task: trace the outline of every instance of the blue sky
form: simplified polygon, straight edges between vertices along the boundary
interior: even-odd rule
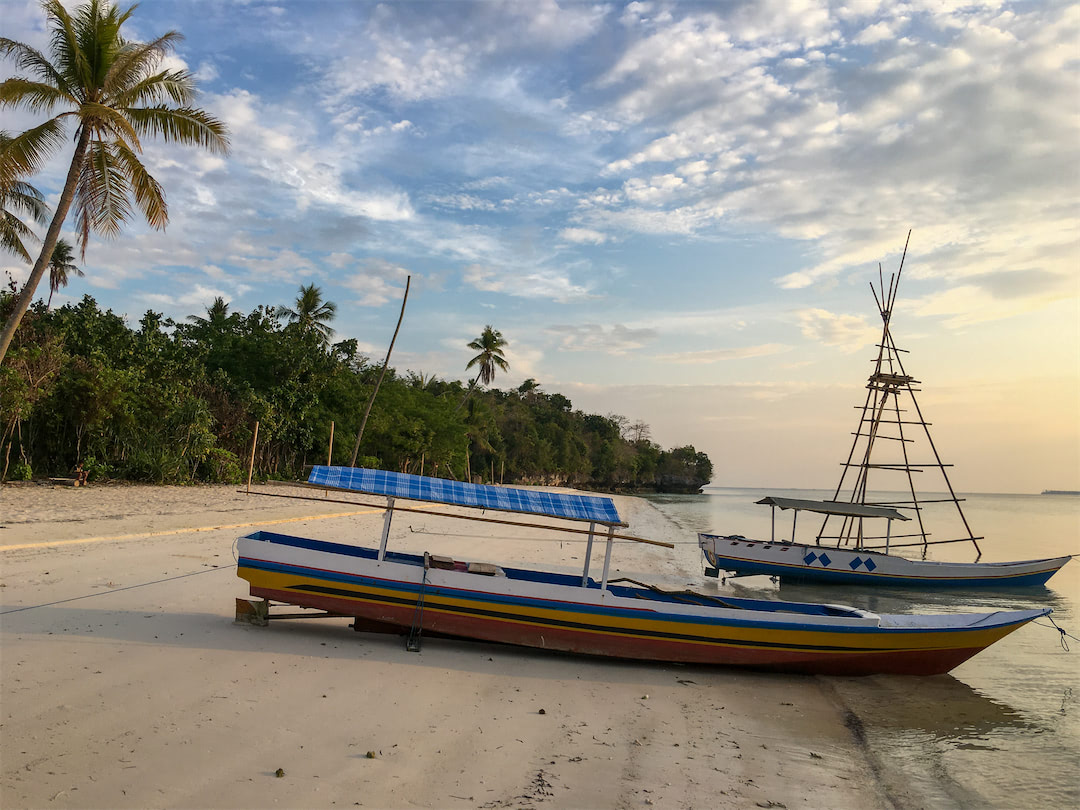
[[[662,446],[691,443],[710,453],[722,485],[832,487],[848,448],[878,327],[869,281],[896,268],[908,229],[913,231],[894,331],[926,389],[922,397],[959,489],[1001,491],[1080,488],[1080,79],[1080,6],[1056,3],[844,2],[667,3],[439,2],[391,3],[146,0],[133,15],[128,35],[144,39],[174,28],[187,37],[171,60],[199,76],[200,103],[229,124],[233,152],[226,158],[146,144],[146,162],[167,190],[171,221],[164,234],[135,225],[116,240],[92,242],[78,278],[54,302],[91,296],[135,321],[148,308],[179,318],[202,311],[219,294],[238,310],[292,301],[300,284],[316,283],[339,308],[335,328],[379,361],[392,332],[406,275],[414,280],[393,366],[465,380],[466,344],[489,322],[508,339],[511,370],[494,384],[506,388],[531,377],[581,408],[646,421]],[[37,3],[3,0],[3,34],[44,48],[46,39]],[[64,153],[34,182],[54,199],[71,153]],[[5,110],[2,128],[17,131],[38,119]],[[0,270],[25,279],[27,269],[3,255]]]

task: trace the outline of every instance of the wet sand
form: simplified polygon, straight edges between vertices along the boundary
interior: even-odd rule
[[[829,679],[703,667],[627,663],[476,643],[425,638],[420,654],[407,652],[401,637],[355,633],[346,619],[276,621],[264,628],[234,623],[234,597],[247,596],[246,583],[235,576],[233,542],[256,527],[327,540],[369,542],[382,525],[382,514],[361,505],[247,496],[230,487],[34,486],[0,488],[0,807],[11,808],[516,807],[587,808],[874,808],[891,806]],[[580,570],[585,543],[528,529],[399,513],[391,531],[391,548],[507,564],[540,563],[553,570]],[[612,565],[619,573],[663,585],[701,585],[700,570],[686,570],[662,548],[619,542]],[[687,540],[683,532],[644,500],[619,496],[617,503],[633,534],[663,540]],[[308,490],[274,487],[271,493],[312,495]]]

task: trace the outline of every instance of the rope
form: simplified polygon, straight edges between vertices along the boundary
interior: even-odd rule
[[[1067,652],[1071,651],[1066,640],[1067,638],[1080,643],[1080,639],[1068,633],[1062,628],[1058,626],[1051,616],[1048,615],[1047,618],[1051,625],[1043,624],[1035,620],[1033,624],[1043,627],[1055,629],[1060,633],[1059,638],[1062,648]]]
[[[225,570],[231,570],[237,566],[221,566],[138,584],[113,589],[106,591],[69,598],[41,604],[27,606],[0,611],[0,615],[2,615],[45,607],[96,597],[112,594],[118,592],[181,579],[197,575]]]

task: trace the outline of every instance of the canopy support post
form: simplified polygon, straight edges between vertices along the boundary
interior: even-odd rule
[[[796,522],[799,510],[794,508],[793,513],[793,518],[792,531],[791,542],[795,543]]]
[[[887,520],[887,529],[885,549],[885,553],[888,555],[891,536],[891,528],[892,520],[891,518]]]
[[[607,587],[612,549],[613,547],[615,527],[609,526],[603,570],[601,587],[601,591],[605,591]]]
[[[384,518],[384,524],[381,536],[379,552],[377,558],[380,562],[384,560],[387,546],[394,505],[394,498],[387,495],[387,503],[386,512]]]
[[[776,509],[775,505],[771,505],[771,542],[775,542],[775,519]]]
[[[590,523],[584,566],[582,581],[582,587],[587,587],[589,571],[596,524],[594,521]]]

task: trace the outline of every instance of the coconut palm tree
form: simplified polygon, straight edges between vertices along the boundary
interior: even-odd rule
[[[206,309],[207,317],[203,318],[199,316],[193,315],[188,316],[188,319],[198,326],[205,328],[214,328],[218,331],[223,331],[224,326],[229,316],[229,304],[220,296],[215,298],[211,306]]]
[[[72,276],[84,277],[84,272],[74,264],[74,253],[71,245],[66,239],[59,239],[54,249],[49,264],[50,277],[49,281],[50,291],[47,303],[47,309],[51,307],[51,300],[54,294],[62,287],[66,286]]]
[[[322,345],[327,345],[334,332],[327,324],[336,316],[336,303],[324,301],[321,290],[313,284],[301,286],[295,304],[295,309],[282,306],[278,307],[275,313],[279,318],[284,317],[295,323],[302,334],[314,334]]]
[[[65,125],[70,119],[74,125],[75,146],[66,179],[35,265],[0,336],[0,363],[5,355],[15,330],[29,306],[50,261],[68,212],[74,204],[78,239],[84,257],[90,232],[114,237],[137,208],[152,227],[163,230],[169,217],[163,189],[141,162],[142,136],[159,136],[168,142],[201,146],[215,153],[227,153],[228,143],[224,124],[203,110],[192,106],[196,86],[188,70],[163,69],[160,63],[182,37],[173,30],[147,42],[127,41],[120,31],[136,7],[121,11],[106,0],[89,0],[70,13],[60,0],[44,0],[42,4],[51,33],[50,57],[25,44],[0,36],[0,55],[13,58],[17,69],[29,72],[0,81],[0,108],[22,106],[35,113],[57,114],[17,137],[26,169],[39,169],[65,137]]]
[[[28,218],[39,224],[44,224],[47,219],[48,211],[43,195],[23,178],[33,170],[20,148],[20,143],[7,132],[0,130],[0,247],[30,263],[33,259],[26,245],[30,241],[38,241],[36,235],[23,219]]]
[[[502,353],[507,344],[500,331],[493,329],[491,325],[486,325],[479,337],[468,344],[468,348],[480,352],[467,363],[466,370],[470,369],[475,366],[479,366],[479,371],[476,378],[472,380],[464,398],[456,410],[460,409],[479,383],[489,386],[495,377],[496,369],[500,369],[505,372],[509,370],[509,365]]]

